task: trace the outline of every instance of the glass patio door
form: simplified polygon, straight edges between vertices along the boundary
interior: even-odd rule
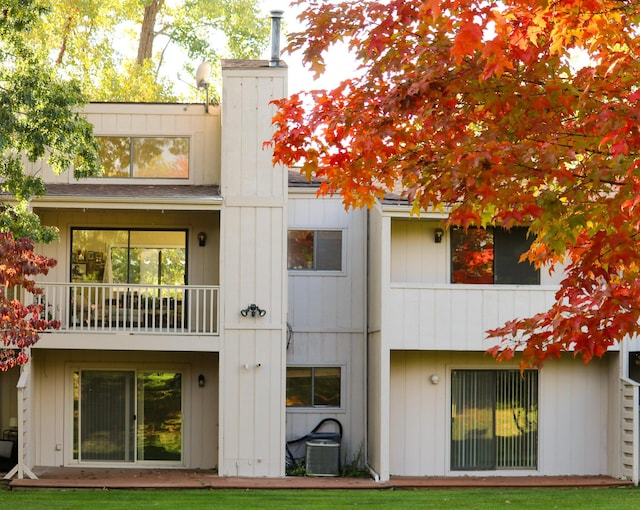
[[[118,462],[133,462],[135,453],[135,371],[84,370],[74,373],[74,390],[76,413],[74,436],[78,460],[83,461]]]
[[[158,372],[126,370],[78,370],[73,373],[74,395],[74,459],[83,462],[99,462],[128,463],[148,461],[159,462],[180,462],[182,457],[182,378],[179,372]]]

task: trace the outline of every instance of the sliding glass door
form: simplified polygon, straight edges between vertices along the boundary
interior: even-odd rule
[[[167,371],[101,370],[75,370],[73,374],[74,418],[74,459],[83,462],[129,463],[146,461],[161,462],[180,462],[182,458],[182,373]]]
[[[125,283],[149,285],[186,285],[187,264],[186,243],[186,230],[89,229],[73,228],[72,232],[71,251],[71,282],[113,283]]]
[[[451,391],[451,470],[535,469],[537,465],[538,431],[538,372],[534,370],[526,370],[522,373],[518,370],[452,370]]]

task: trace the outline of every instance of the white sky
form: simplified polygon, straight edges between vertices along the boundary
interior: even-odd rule
[[[348,78],[355,68],[354,59],[350,57],[346,47],[332,49],[326,57],[327,70],[318,80],[314,80],[311,72],[302,66],[301,55],[288,53],[282,54],[281,59],[288,65],[288,90],[289,94],[305,90],[324,88],[328,89],[337,86],[341,80]],[[287,45],[286,33],[300,31],[302,27],[295,18],[299,9],[294,12],[294,7],[290,6],[288,0],[261,0],[263,7],[263,16],[268,19],[272,10],[284,10],[281,50]],[[165,65],[161,71],[162,75],[174,83],[176,90],[186,94],[195,90],[195,77],[186,75],[178,71],[175,66]],[[165,62],[180,62],[185,58],[176,47],[170,47],[165,55]],[[269,59],[271,52],[270,42],[261,58]],[[128,44],[127,51],[131,43],[123,36],[122,45]],[[199,62],[193,62],[196,68]]]
[[[295,93],[301,90],[308,90],[322,88],[333,88],[338,85],[341,80],[348,78],[355,68],[354,61],[345,47],[332,49],[326,57],[327,70],[319,79],[314,81],[312,72],[303,67],[300,55],[286,53],[281,56],[282,60],[287,63],[289,71],[288,76],[289,94]],[[263,0],[265,16],[269,17],[270,10],[284,10],[284,19],[283,36],[281,45],[283,49],[287,44],[284,32],[295,32],[301,30],[301,26],[296,19],[297,11],[285,0]],[[270,59],[270,44],[263,58]]]

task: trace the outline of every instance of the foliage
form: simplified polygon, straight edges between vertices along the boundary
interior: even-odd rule
[[[56,330],[60,326],[59,321],[46,319],[46,305],[36,299],[33,303],[25,305],[15,298],[15,294],[21,289],[37,297],[42,295],[42,289],[37,286],[32,278],[40,274],[46,274],[56,264],[55,260],[35,254],[33,241],[26,238],[16,241],[10,233],[0,233],[0,336],[4,348],[0,350],[0,371],[5,371],[9,368],[28,362],[27,349],[38,341],[39,332],[52,328]]]
[[[362,443],[354,456],[349,460],[345,458],[341,465],[340,472],[340,477],[351,478],[370,478],[371,474],[367,468],[364,455],[364,446]]]
[[[47,61],[46,55],[32,48],[30,42],[39,19],[46,14],[46,8],[37,0],[11,0],[4,3],[0,15],[0,156],[0,188],[4,195],[0,210],[0,335],[3,347],[0,354],[0,371],[27,362],[27,349],[38,340],[40,331],[59,327],[59,322],[48,320],[44,305],[36,301],[42,290],[36,286],[31,277],[47,273],[55,264],[55,260],[33,254],[34,241],[50,242],[57,236],[57,229],[41,225],[39,217],[30,209],[30,198],[45,195],[45,186],[39,174],[44,163],[48,163],[56,174],[72,168],[76,178],[93,175],[99,171],[97,148],[90,124],[80,115],[78,108],[85,100],[77,83],[59,78]],[[33,303],[24,305],[17,298],[19,289],[37,296]]]
[[[77,112],[77,107],[83,103],[84,98],[77,83],[59,79],[43,54],[33,50],[29,44],[40,16],[47,12],[39,0],[12,0],[5,3],[0,15],[0,142],[0,170],[1,190],[16,199],[5,203],[0,213],[0,231],[11,231],[16,239],[27,237],[36,240],[51,241],[58,233],[54,228],[41,226],[38,217],[29,210],[28,201],[33,196],[41,196],[46,192],[43,182],[38,173],[45,160],[57,174],[72,167],[76,178],[91,175],[98,171],[97,145],[93,137],[91,125]]]
[[[341,193],[347,206],[369,205],[397,185],[403,189],[415,212],[450,208],[449,226],[502,226],[527,225],[535,240],[525,257],[539,267],[567,266],[555,304],[545,313],[513,321],[488,333],[502,342],[491,352],[500,359],[510,359],[516,349],[523,348],[525,365],[537,365],[570,349],[587,362],[629,335],[640,334],[640,169],[639,4],[620,0],[502,0],[405,0],[373,1],[357,0],[340,2],[319,1],[308,5],[299,18],[308,25],[304,32],[293,35],[289,49],[302,50],[305,62],[319,75],[324,69],[324,50],[345,39],[359,63],[360,76],[343,81],[336,89],[307,92],[277,102],[274,161],[287,165],[301,164],[303,174],[325,179],[319,193]]]
[[[61,74],[72,76],[80,80],[86,93],[92,101],[117,101],[164,102],[182,99],[174,89],[173,77],[169,79],[161,72],[166,68],[175,68],[192,77],[195,73],[193,62],[209,61],[217,65],[221,57],[234,58],[257,58],[268,43],[268,20],[261,12],[261,3],[257,0],[179,0],[168,2],[161,0],[48,0],[52,11],[46,16],[41,17],[38,31],[34,33],[33,44],[50,55]],[[184,64],[176,66],[176,58],[185,60]]]

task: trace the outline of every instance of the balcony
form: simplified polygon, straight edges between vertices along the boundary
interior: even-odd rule
[[[43,316],[50,320],[59,320],[62,326],[53,333],[100,333],[111,334],[118,333],[133,334],[218,336],[220,329],[219,321],[220,291],[219,286],[175,285],[150,285],[86,283],[47,283],[38,285],[44,290],[44,294],[30,297],[45,306]]]
[[[546,310],[554,303],[557,285],[510,285],[418,284],[392,283],[386,292],[382,313],[383,329],[390,332],[386,340],[388,348],[395,349],[473,351],[484,351],[492,345],[486,338],[486,330],[500,326],[511,319],[528,317]]]

